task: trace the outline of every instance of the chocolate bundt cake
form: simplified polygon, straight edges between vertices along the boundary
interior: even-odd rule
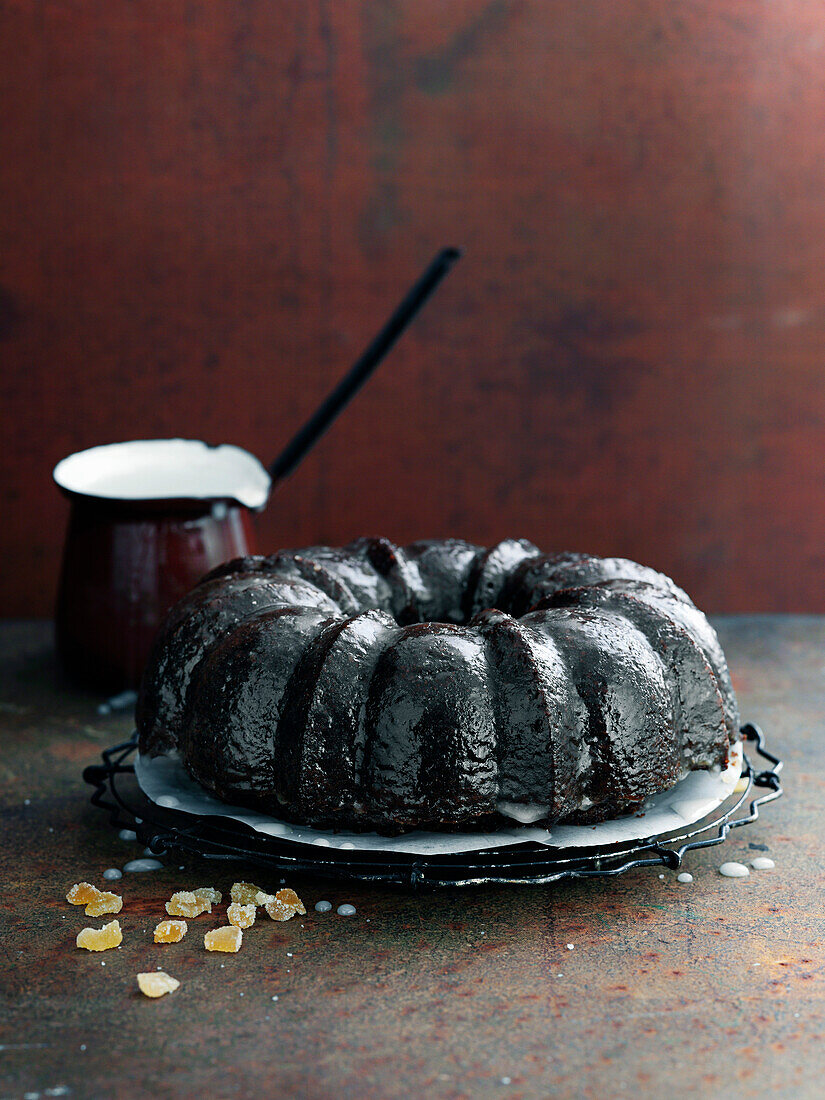
[[[177,748],[190,775],[219,797],[300,823],[360,830],[487,827],[507,817],[551,824],[560,820],[597,821],[635,810],[691,770],[723,766],[738,732],[737,706],[722,649],[706,618],[667,576],[625,559],[542,553],[530,542],[509,539],[488,550],[459,540],[421,541],[402,548],[384,539],[361,539],[343,548],[316,547],[229,562],[210,573],[171,612],[155,643],[137,707],[141,753],[156,755]]]

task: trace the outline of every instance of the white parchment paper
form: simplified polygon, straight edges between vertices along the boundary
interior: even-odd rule
[[[207,792],[189,776],[176,754],[151,758],[139,754],[135,766],[137,780],[145,795],[158,806],[198,815],[228,818],[244,824],[259,833],[298,843],[340,849],[428,855],[449,855],[532,842],[558,848],[602,846],[643,839],[678,830],[699,821],[723,803],[733,792],[742,771],[742,750],[739,744],[732,752],[730,765],[722,772],[694,771],[669,790],[653,797],[644,812],[593,825],[561,825],[550,828],[516,824],[486,833],[450,833],[416,831],[393,837],[385,837],[375,833],[330,832],[291,824],[256,811],[226,804]]]

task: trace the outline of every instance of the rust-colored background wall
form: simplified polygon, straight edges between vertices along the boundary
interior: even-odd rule
[[[398,539],[457,533],[481,542],[519,533],[541,544],[630,555],[668,571],[710,610],[825,610],[825,15],[821,3],[509,2],[502,0],[401,0],[220,3],[106,0],[40,3],[0,2],[0,317],[3,419],[0,611],[17,614],[49,613],[67,507],[50,483],[50,468],[61,455],[98,442],[177,434],[240,443],[268,460],[356,354],[407,284],[441,244],[463,244],[467,254],[379,375],[290,482],[280,488],[260,523],[269,547],[379,533]]]

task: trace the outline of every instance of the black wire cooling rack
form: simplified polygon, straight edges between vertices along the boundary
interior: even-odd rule
[[[131,760],[137,749],[136,737],[103,751],[103,764],[86,767],[82,778],[94,788],[91,803],[108,812],[111,825],[134,829],[140,840],[158,855],[175,852],[197,855],[208,859],[238,861],[258,865],[282,875],[307,873],[332,878],[384,883],[417,888],[488,885],[547,884],[564,879],[617,875],[636,867],[661,865],[673,869],[679,868],[686,852],[723,843],[731,830],[757,821],[761,807],[783,795],[780,778],[783,762],[767,750],[763,732],[754,724],[746,724],[741,731],[744,742],[768,767],[758,771],[744,752],[742,777],[747,783],[709,816],[682,830],[600,848],[550,848],[533,842],[448,856],[429,856],[324,848],[263,835],[231,819],[195,815],[161,807],[148,800],[138,785]]]

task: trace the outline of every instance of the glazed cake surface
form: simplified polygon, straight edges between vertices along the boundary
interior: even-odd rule
[[[537,822],[598,821],[638,810],[651,795],[670,787],[689,770],[724,766],[740,723],[724,653],[708,620],[667,576],[626,559],[544,553],[525,540],[507,540],[489,549],[458,540],[427,540],[400,547],[382,538],[363,538],[343,548],[315,547],[232,561],[209,573],[170,613],[155,643],[138,701],[140,751],[154,756],[177,749],[189,774],[218,797],[306,825],[393,833],[413,828],[463,829],[493,826],[505,817]]]

